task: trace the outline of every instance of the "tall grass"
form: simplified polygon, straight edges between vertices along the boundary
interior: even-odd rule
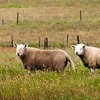
[[[21,63],[17,56],[15,54],[15,49],[13,48],[0,48],[1,49],[0,52],[3,52],[0,55],[1,62],[0,63],[1,64],[0,69],[0,99],[3,100],[74,100],[85,100],[83,99],[92,100],[99,100],[100,98],[100,92],[99,94],[100,86],[100,81],[99,74],[100,76],[100,71],[98,70],[93,74],[90,73],[88,69],[84,67],[77,57],[77,56],[74,55],[74,58],[72,57],[76,65],[76,69],[77,69],[76,73],[73,73],[70,69],[69,65],[66,67],[65,72],[64,74],[58,74],[55,72],[50,72],[36,71],[36,74],[34,74],[28,75],[27,70],[26,70],[21,67]],[[72,53],[69,55],[71,55]]]
[[[38,46],[38,39],[40,36],[41,42],[41,46],[43,46],[43,42],[44,37],[48,37],[49,41],[49,49],[60,48],[66,50],[71,57],[75,63],[76,67],[76,73],[73,73],[70,69],[69,64],[66,68],[64,74],[58,74],[55,72],[50,72],[36,71],[36,74],[28,75],[27,70],[26,70],[21,67],[21,63],[17,56],[15,54],[15,49],[13,48],[0,47],[0,100],[99,100],[100,98],[100,71],[98,70],[93,74],[90,73],[88,69],[84,67],[82,63],[78,57],[74,55],[73,51],[69,48],[66,48],[66,35],[69,35],[69,46],[72,44],[77,44],[76,37],[78,34],[80,37],[81,43],[86,43],[87,45],[100,46],[100,34],[99,36],[100,30],[100,18],[99,13],[100,7],[100,1],[98,0],[62,0],[27,0],[0,0],[0,19],[4,19],[4,24],[3,26],[1,22],[0,24],[0,44],[4,44],[12,42],[10,40],[9,36],[13,35],[14,37],[14,42],[21,43],[27,43],[31,45],[32,46]],[[16,15],[18,11],[19,13],[19,24],[16,24]],[[82,9],[82,21],[80,21],[79,14],[80,9],[81,11]]]

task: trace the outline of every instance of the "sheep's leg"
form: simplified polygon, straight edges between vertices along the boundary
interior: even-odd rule
[[[27,69],[27,66],[23,64],[22,63],[22,68]]]
[[[29,76],[31,73],[35,73],[35,69],[30,66],[28,66],[28,72]]]
[[[24,69],[27,69],[27,67],[28,66],[24,65]]]
[[[43,70],[46,72],[50,72],[51,71],[50,67],[48,67]]]
[[[35,69],[33,69],[32,71],[31,69],[31,73],[35,74]]]
[[[64,72],[64,68],[59,68],[61,67],[57,68],[57,73],[59,73],[63,74]]]
[[[31,71],[29,69],[28,72],[29,76],[31,73]]]
[[[64,70],[65,69],[61,70],[61,74],[65,73],[64,72]]]
[[[96,63],[90,62],[88,63],[88,67],[91,73],[94,73],[94,71]]]
[[[33,73],[34,75],[35,71],[36,70],[28,70],[28,73],[29,75]]]
[[[58,73],[59,73],[63,74],[64,72],[64,70],[59,71],[58,69],[57,72]]]
[[[94,69],[93,68],[89,68],[90,72],[93,73],[94,73]]]

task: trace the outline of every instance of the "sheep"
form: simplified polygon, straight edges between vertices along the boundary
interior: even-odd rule
[[[52,70],[63,73],[66,66],[69,60],[70,64],[70,66],[73,71],[75,72],[75,67],[73,62],[69,55],[63,50],[43,50],[36,48],[30,47],[29,48],[27,44],[20,44],[14,43],[14,47],[16,47],[16,54],[20,59],[24,68],[27,69],[29,74],[32,73],[36,72],[35,71],[35,70],[39,70],[39,69],[41,70],[52,71]]]
[[[74,45],[70,46],[73,48],[71,49],[75,49],[75,54],[79,56],[85,67],[86,67],[91,71],[89,72],[94,73],[95,68],[99,68],[100,70],[100,49],[95,47],[87,46],[84,44],[76,44],[78,45]]]

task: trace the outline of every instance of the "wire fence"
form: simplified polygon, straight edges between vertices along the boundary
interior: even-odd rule
[[[29,42],[27,43],[31,46],[40,47],[44,47],[44,49],[48,49],[48,47],[68,47],[73,44],[75,44],[84,43],[88,45],[89,44],[93,45],[98,46],[100,45],[99,40],[100,42],[99,36],[100,38],[99,34],[97,35],[91,35],[87,36],[85,35],[83,36],[82,34],[78,35],[73,34],[71,35],[70,33],[70,35],[66,33],[66,34],[58,36],[57,34],[56,36],[52,35],[51,37],[45,36],[47,37],[39,35],[35,36],[30,36],[29,40],[32,42],[27,41],[27,36],[25,39],[22,35],[22,38],[21,36],[11,35],[1,35],[0,38],[0,46],[8,46],[12,47],[14,42],[22,43]],[[15,17],[16,17],[14,22],[18,25],[20,23],[20,19],[22,21],[20,18],[21,14],[18,12],[17,12]],[[78,13],[77,18],[78,16],[79,21],[83,21],[84,20],[84,16],[82,11],[80,10]],[[7,24],[5,19],[2,19],[1,22],[2,22],[2,26],[5,26]],[[99,29],[99,24],[98,27],[95,27],[94,25],[94,32],[97,29]],[[40,16],[39,18],[36,19],[39,20]],[[25,15],[24,17],[26,17]],[[85,27],[87,27],[86,25]],[[70,28],[69,26],[68,28]]]
[[[91,36],[88,40],[86,37],[80,36],[66,35],[67,36],[62,38],[64,39],[62,40],[57,41],[56,39],[52,40],[51,40],[47,37],[36,37],[38,38],[34,40],[34,38],[32,38],[34,42],[30,43],[29,46],[31,46],[41,48],[41,47],[45,49],[48,49],[50,47],[67,47],[65,48],[69,47],[74,44],[84,43],[88,45],[99,46],[100,46],[99,40],[95,40],[97,39]],[[17,38],[12,35],[9,35],[5,36],[7,35],[3,36],[1,34],[0,39],[0,46],[5,47],[13,47],[13,44],[17,41],[13,40]],[[20,42],[18,43],[22,43],[24,42]]]

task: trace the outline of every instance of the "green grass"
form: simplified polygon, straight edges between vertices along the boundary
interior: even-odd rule
[[[21,67],[21,63],[17,56],[15,54],[15,49],[13,48],[5,48],[7,47],[1,48],[0,46],[0,100],[99,100],[100,98],[100,71],[96,70],[94,74],[91,74],[87,68],[83,66],[79,58],[74,55],[72,50],[68,48],[66,48],[66,35],[69,35],[69,46],[72,44],[76,44],[76,36],[79,35],[82,43],[86,43],[88,45],[98,46],[99,48],[100,40],[100,34],[99,36],[100,30],[100,19],[99,12],[100,0],[62,0],[48,0],[12,0],[3,0],[1,1],[0,2],[0,10],[1,14],[0,18],[5,20],[4,21],[4,25],[3,26],[1,22],[0,33],[0,45],[3,45],[7,43],[7,45],[11,43],[10,38],[13,34],[14,40],[14,42],[21,43],[27,43],[30,45],[28,46],[38,47],[38,37],[40,37],[41,41],[41,45],[43,49],[43,45],[44,41],[43,42],[44,37],[48,37],[49,41],[49,49],[60,48],[65,50],[65,47],[68,53],[72,58],[75,63],[76,67],[76,73],[73,73],[68,65],[65,70],[65,74],[58,74],[55,72],[50,72],[36,71],[36,74],[28,75],[28,71],[24,69]],[[19,12],[19,23],[17,26],[16,21],[16,13]],[[80,9],[81,11],[82,9],[82,21],[80,21],[79,14]]]
[[[36,71],[36,74],[34,74],[28,75],[27,70],[26,70],[21,67],[21,63],[17,56],[16,56],[14,52],[12,54],[10,53],[14,50],[10,48],[8,49],[4,49],[2,53],[1,55],[0,53],[0,59],[2,59],[0,63],[1,64],[0,69],[0,99],[3,100],[85,100],[83,99],[90,100],[99,100],[100,98],[100,91],[99,93],[100,87],[100,74],[99,70],[95,70],[97,71],[93,74],[90,73],[88,69],[84,67],[82,63],[77,63],[76,65],[76,69],[77,69],[76,73],[73,73],[70,68],[69,65],[66,67],[65,72],[64,74],[58,74],[55,72],[50,72]],[[9,52],[6,52],[7,51]]]
[[[80,21],[79,20],[75,21],[76,20],[72,21],[62,20],[58,20],[52,19],[54,20],[47,20],[41,21],[43,20],[38,21],[40,20],[36,21],[37,20],[31,21],[27,20],[23,21],[19,21],[18,25],[16,22],[11,22],[7,24],[1,26],[0,29],[1,30],[7,30],[8,28],[8,30],[12,28],[13,30],[16,29],[23,29],[21,30],[26,29],[38,29],[42,27],[48,28],[46,29],[48,30],[51,31],[49,30],[54,30],[56,27],[57,26],[58,26],[62,27],[60,29],[57,27],[59,29],[59,30],[62,28],[63,31],[65,27],[65,30],[67,26],[68,29],[81,28],[86,29],[87,27],[87,29],[91,28],[92,29],[97,27],[98,29],[100,22],[99,20],[92,20],[94,21],[90,20]]]
[[[26,7],[24,8],[30,7],[28,5],[18,4],[2,4],[1,3],[0,8],[21,8]]]
[[[20,71],[21,72],[16,75],[11,75],[11,73],[4,73],[4,77],[0,79],[0,91],[2,99],[8,100],[11,99],[25,99],[30,100],[28,99],[34,100],[32,99],[39,100],[37,99],[42,100],[73,100],[73,99],[77,100],[81,99],[82,100],[86,99],[89,100],[99,99],[100,80],[99,75],[95,74],[94,75],[89,73],[90,72],[85,72],[80,70],[76,73],[72,73],[71,71],[66,71],[65,74],[61,75],[59,75],[55,72],[46,72],[36,71],[38,72],[34,75],[29,76],[25,71],[22,75],[21,69]],[[13,70],[15,74],[17,72]]]
[[[56,1],[52,0],[42,0],[44,1],[38,0],[27,0],[29,1],[21,0],[23,1],[15,0],[17,1],[13,0],[8,0],[10,1],[6,1],[2,2],[1,0],[1,3],[0,8],[21,8],[25,7],[23,8],[36,7],[42,7],[46,6],[44,7],[53,6],[60,6],[58,7],[63,6],[70,6],[68,7],[75,6],[80,6],[80,2],[81,4],[81,6],[90,5],[92,6],[97,5],[99,6],[100,1],[98,0],[83,0],[85,1],[77,0],[66,0],[68,1],[64,0],[63,1],[62,3],[62,0],[54,0]]]

